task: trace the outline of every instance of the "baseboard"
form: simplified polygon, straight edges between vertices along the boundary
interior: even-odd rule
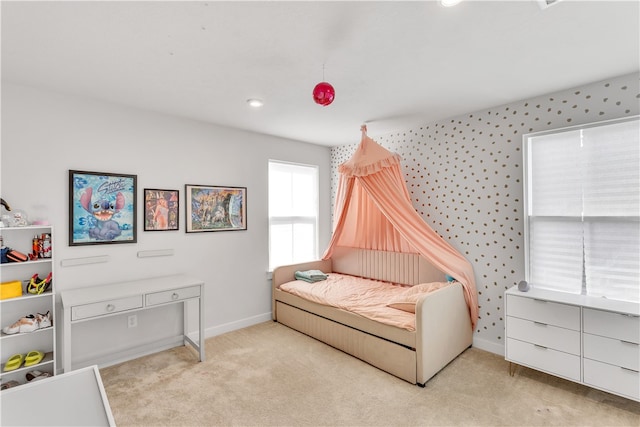
[[[73,369],[83,368],[88,366],[97,365],[100,369],[161,351],[184,345],[184,338],[181,334],[180,336],[172,337],[146,344],[130,348],[114,353],[98,356],[90,356],[83,360],[73,361]],[[205,329],[205,339],[247,327],[267,321],[272,320],[271,312],[258,315],[216,326]],[[199,332],[195,331],[188,334],[188,337],[195,342],[198,342]]]
[[[93,365],[97,365],[102,368],[110,366],[158,352],[184,345],[184,340],[183,336],[176,336],[140,346],[138,346],[105,356],[89,358],[81,361],[74,361],[73,368],[77,369]],[[207,328],[205,331],[205,339],[268,321],[272,319],[272,314],[269,312],[262,314]],[[503,356],[504,358],[504,345],[503,345],[474,336],[472,346],[479,349]],[[198,341],[198,332],[196,331],[188,334],[189,338],[196,342]]]
[[[474,336],[472,346],[476,348],[496,354],[500,355],[504,357],[504,344],[498,344],[494,342],[483,339]]]
[[[205,339],[223,334],[264,322],[272,319],[271,312],[262,314],[215,326],[206,328],[205,333]],[[197,342],[200,334],[196,331],[195,331],[188,334],[189,338]]]
[[[100,368],[104,368],[161,351],[184,345],[184,338],[181,334],[180,336],[172,337],[139,346],[134,347],[121,351],[98,357],[92,357],[79,361],[73,361],[72,369],[77,369],[89,366],[96,365]]]

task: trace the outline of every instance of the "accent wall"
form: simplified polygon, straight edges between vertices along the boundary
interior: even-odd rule
[[[549,94],[451,118],[432,122],[387,134],[375,135],[375,122],[368,124],[368,135],[388,149],[400,154],[407,185],[415,208],[430,226],[463,254],[474,266],[480,310],[480,317],[474,336],[474,346],[500,354],[504,352],[503,292],[524,278],[524,228],[522,179],[523,171],[522,135],[530,133],[640,114],[640,94],[639,73],[633,73]],[[332,188],[334,201],[338,177],[337,166],[350,158],[357,147],[356,143],[332,148]]]

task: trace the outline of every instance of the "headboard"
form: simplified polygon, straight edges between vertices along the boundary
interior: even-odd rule
[[[410,254],[345,247],[335,247],[331,258],[333,272],[408,285],[415,285],[421,283],[446,281],[445,274],[436,268],[424,258],[417,254]]]

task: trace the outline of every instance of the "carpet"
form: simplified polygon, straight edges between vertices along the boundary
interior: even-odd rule
[[[200,364],[192,347],[178,347],[100,370],[117,426],[607,426],[640,426],[640,403],[602,392],[520,366],[513,377],[509,376],[509,364],[500,356],[473,348],[468,349],[428,382],[424,388],[405,382],[342,352],[275,322],[271,321],[206,339],[206,360]]]

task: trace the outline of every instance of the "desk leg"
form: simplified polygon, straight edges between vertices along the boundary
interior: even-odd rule
[[[190,341],[190,339],[188,335],[188,308],[189,302],[190,301],[186,300],[182,302],[183,316],[183,345],[187,346]]]
[[[199,307],[198,320],[199,326],[197,342],[188,336],[188,329],[188,302],[195,303],[194,299],[187,301],[183,301],[183,318],[184,316],[183,341],[184,345],[190,344],[193,348],[197,350],[199,354],[199,361],[205,361],[205,350],[204,327],[204,304],[202,294],[198,300]]]
[[[201,289],[199,301],[199,353],[201,362],[205,361],[205,345],[204,326],[205,322],[204,321],[204,285],[201,285]]]
[[[63,369],[65,373],[71,371],[71,312],[70,308],[64,308],[63,313],[64,318],[63,321],[64,325],[63,332],[64,333],[63,340]]]

